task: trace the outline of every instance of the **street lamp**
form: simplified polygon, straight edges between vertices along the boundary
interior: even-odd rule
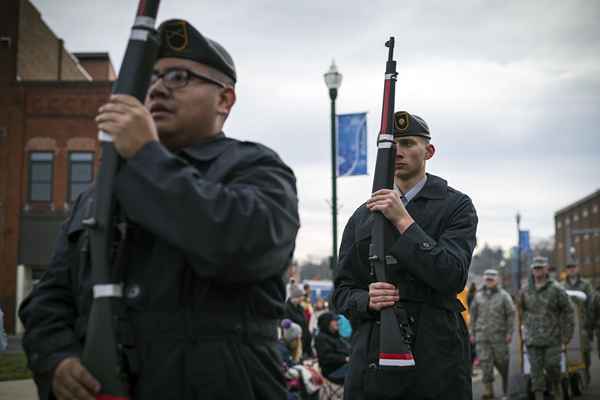
[[[517,255],[516,253],[517,259],[517,284],[516,293],[520,292],[521,286],[521,279],[522,281],[521,275],[522,271],[521,248],[521,232],[520,228],[521,216],[518,211],[516,215],[517,237]]]
[[[332,224],[333,240],[331,266],[332,270],[335,269],[337,262],[337,187],[336,183],[337,173],[337,154],[336,150],[337,146],[336,141],[336,122],[335,101],[337,97],[337,91],[341,85],[343,75],[338,72],[337,68],[333,60],[329,70],[324,75],[325,84],[329,90],[329,95],[331,103],[331,151],[332,195],[331,208],[332,206]]]

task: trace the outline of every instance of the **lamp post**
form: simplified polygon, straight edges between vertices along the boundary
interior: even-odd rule
[[[521,216],[519,212],[518,211],[516,215],[517,235],[517,289],[516,293],[520,292],[521,286],[521,240],[520,226]]]
[[[336,122],[335,101],[337,97],[337,93],[342,81],[342,74],[338,72],[337,68],[333,60],[329,69],[324,75],[325,84],[329,90],[329,95],[331,103],[331,162],[332,196],[331,206],[332,210],[332,229],[333,237],[331,265],[332,270],[335,269],[337,262],[337,187],[336,183],[337,173],[337,157],[336,128]]]

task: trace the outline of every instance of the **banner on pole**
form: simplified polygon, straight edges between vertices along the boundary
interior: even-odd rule
[[[520,230],[519,233],[519,247],[522,255],[523,254],[528,254],[531,252],[530,243],[530,239],[529,230]]]
[[[357,175],[367,175],[367,127],[366,122],[367,112],[362,113],[340,114],[336,115],[337,121],[337,177]]]

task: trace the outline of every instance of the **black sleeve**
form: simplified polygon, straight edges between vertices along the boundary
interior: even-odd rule
[[[294,173],[273,153],[257,147],[243,146],[230,156],[239,160],[226,184],[213,182],[202,178],[196,169],[175,156],[157,142],[147,144],[126,163],[117,176],[116,191],[119,200],[129,218],[147,230],[160,237],[184,253],[200,277],[242,283],[261,281],[281,273],[281,269],[291,257],[299,224]]]
[[[82,350],[80,343],[75,331],[75,325],[78,316],[71,275],[71,259],[78,256],[77,245],[69,242],[67,235],[67,230],[71,217],[62,227],[56,244],[54,253],[47,270],[29,295],[20,306],[19,315],[25,329],[22,341],[29,363],[29,367],[33,373],[41,399],[52,399],[51,388],[51,381],[54,369],[62,359],[73,356],[79,357]]]
[[[471,201],[466,195],[462,195],[448,218],[447,227],[436,242],[417,223],[413,223],[396,241],[390,250],[391,254],[397,258],[400,267],[405,269],[420,280],[440,293],[454,295],[460,292],[464,289],[473,252],[476,242],[477,214]]]
[[[368,290],[369,280],[369,270],[361,270],[362,264],[358,258],[358,253],[355,248],[355,222],[357,218],[357,212],[350,219],[345,227],[340,248],[338,263],[334,284],[335,288],[332,297],[332,302],[337,313],[343,314],[350,320],[354,322],[359,322],[366,319],[374,319],[375,315],[370,312],[368,308],[369,300]]]

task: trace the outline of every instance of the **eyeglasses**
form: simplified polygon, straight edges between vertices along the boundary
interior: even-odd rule
[[[222,88],[226,88],[225,84],[207,76],[195,73],[186,69],[175,68],[169,69],[161,73],[154,71],[151,76],[150,83],[151,86],[155,84],[161,78],[164,86],[172,90],[178,89],[186,86],[192,78],[214,84]]]

